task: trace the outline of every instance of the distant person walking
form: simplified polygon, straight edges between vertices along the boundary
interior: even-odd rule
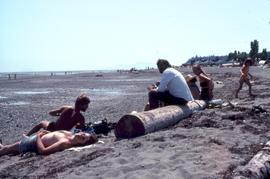
[[[200,99],[202,100],[209,101],[213,99],[213,92],[214,84],[211,78],[204,72],[199,64],[196,64],[192,66],[192,70],[195,75],[198,76],[201,90],[200,91]]]
[[[152,85],[148,87],[149,93],[148,92],[149,102],[149,109],[154,109],[159,107],[160,102],[164,102],[165,105],[185,105],[188,101],[192,101],[193,99],[191,92],[187,84],[185,79],[181,73],[172,67],[168,61],[164,59],[159,59],[157,62],[157,66],[161,74],[161,78],[160,82],[156,85]]]
[[[44,129],[50,131],[65,130],[69,130],[75,127],[83,130],[85,127],[85,119],[83,115],[82,116],[81,111],[85,112],[87,109],[90,102],[90,99],[85,95],[83,94],[76,98],[75,107],[69,106],[65,106],[55,110],[49,112],[50,115],[55,116],[59,116],[59,118],[54,122],[50,122],[45,120],[40,122],[40,123],[31,129],[27,134],[27,136],[29,136],[37,132],[41,129]]]
[[[253,95],[251,91],[252,89],[250,81],[253,77],[249,72],[249,69],[252,64],[252,60],[251,58],[247,58],[244,63],[240,71],[241,75],[240,76],[239,84],[239,88],[237,89],[235,94],[235,98],[238,98],[238,94],[241,89],[242,89],[243,83],[246,83],[248,85],[249,89],[249,95],[252,97],[256,96],[254,95]]]

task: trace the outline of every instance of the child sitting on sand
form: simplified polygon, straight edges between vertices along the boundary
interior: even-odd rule
[[[49,131],[66,130],[70,130],[74,127],[78,128],[83,130],[85,127],[85,119],[83,115],[82,115],[80,111],[81,111],[85,112],[87,109],[90,102],[90,99],[85,95],[83,94],[76,98],[75,106],[74,108],[70,106],[65,106],[59,109],[51,111],[49,115],[55,116],[59,116],[59,117],[55,122],[43,121],[41,122],[30,130],[27,134],[27,136],[29,136],[37,132],[41,129],[44,129]]]
[[[97,142],[97,138],[95,134],[91,134],[83,132],[81,132],[74,134],[72,132],[68,131],[61,130],[61,131],[50,132],[48,131],[41,131],[34,135],[30,136],[31,137],[26,136],[21,140],[13,144],[8,145],[4,145],[0,144],[0,156],[12,154],[14,155],[27,153],[28,152],[34,152],[41,155],[46,155],[67,149],[76,146],[80,146],[89,145],[94,143]]]
[[[197,75],[199,77],[199,81],[201,89],[200,95],[200,99],[207,101],[209,101],[213,99],[213,92],[214,84],[211,78],[209,78],[207,74],[202,70],[200,65],[198,64],[196,64],[192,66],[192,69],[195,75]]]
[[[239,87],[236,91],[235,96],[235,98],[238,98],[238,94],[241,89],[242,89],[243,83],[246,83],[249,87],[249,94],[251,97],[255,97],[254,96],[251,92],[251,85],[249,77],[252,78],[252,76],[249,72],[249,68],[252,64],[252,62],[251,58],[247,58],[244,63],[243,66],[240,71],[241,74],[239,82]]]

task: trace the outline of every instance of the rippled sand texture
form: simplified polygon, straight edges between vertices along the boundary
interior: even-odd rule
[[[60,152],[47,156],[28,155],[24,156],[4,156],[0,158],[0,178],[37,178],[41,177],[50,178],[153,178],[185,178],[189,179],[208,178],[232,178],[234,172],[247,163],[262,147],[270,138],[269,128],[270,124],[269,112],[265,113],[257,113],[252,110],[252,105],[262,105],[265,110],[270,111],[270,92],[269,88],[270,82],[269,69],[264,69],[254,66],[251,71],[255,78],[253,85],[253,90],[257,97],[249,98],[246,85],[239,94],[239,99],[233,99],[233,93],[237,88],[239,77],[239,68],[204,68],[217,83],[214,92],[215,97],[231,101],[235,108],[228,106],[217,108],[207,109],[203,111],[197,112],[190,117],[167,129],[132,139],[116,140],[113,133],[99,139],[105,142],[77,151],[71,150]],[[123,115],[132,111],[142,111],[147,100],[147,85],[160,79],[158,72],[140,72],[138,73],[107,73],[97,76],[93,73],[85,74],[77,74],[62,76],[40,76],[32,78],[12,80],[0,79],[0,136],[4,144],[14,142],[35,124],[44,119],[55,120],[55,118],[48,115],[48,111],[62,105],[73,105],[76,97],[81,93],[87,93],[91,99],[90,109],[84,113],[87,121],[96,121],[105,118],[112,122],[118,121]],[[186,75],[192,71],[188,68],[182,68],[181,71]]]

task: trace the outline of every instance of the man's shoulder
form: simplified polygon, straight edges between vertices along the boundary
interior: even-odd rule
[[[174,73],[179,73],[181,72],[176,69],[172,67],[170,67],[168,68],[163,72]]]
[[[172,67],[165,69],[163,73],[163,74],[168,75],[168,74],[172,74],[176,73],[174,68],[170,68]]]
[[[61,110],[74,109],[73,106],[63,106],[62,105]]]
[[[168,76],[172,75],[173,76],[180,76],[183,74],[181,72],[171,67],[169,68],[168,68],[164,71],[164,75]]]
[[[74,108],[65,108],[63,112],[64,113],[72,113],[74,110]]]

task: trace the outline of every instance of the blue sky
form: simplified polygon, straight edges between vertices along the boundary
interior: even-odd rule
[[[256,38],[259,42],[260,51],[264,48],[270,49],[270,0],[192,0],[75,0],[0,0],[0,72],[17,71],[80,70],[93,70],[127,68],[134,66],[154,66],[158,58],[165,58],[175,65],[179,65],[185,62],[192,56],[225,55],[235,50],[250,52],[250,42]]]

